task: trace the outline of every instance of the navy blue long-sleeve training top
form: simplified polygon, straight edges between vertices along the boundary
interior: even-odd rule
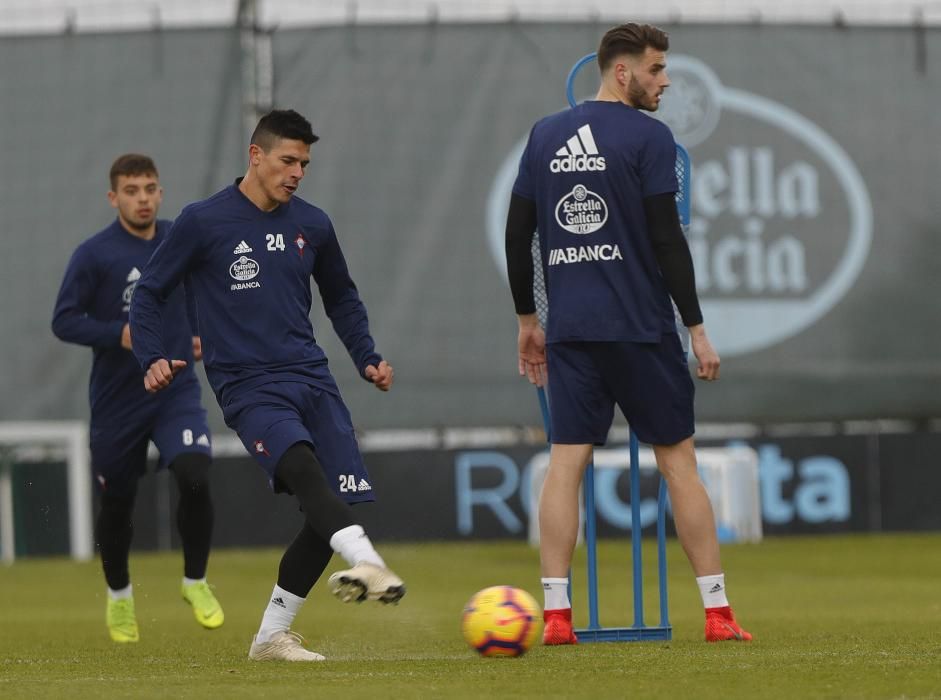
[[[185,208],[143,272],[134,295],[130,317],[134,351],[145,371],[157,359],[177,359],[161,330],[165,305],[163,301],[186,277],[199,310],[199,327],[207,375],[221,407],[225,405],[227,396],[274,381],[300,381],[337,393],[336,385],[328,370],[326,355],[317,344],[309,316],[312,301],[311,276],[316,281],[325,310],[361,375],[368,364],[377,365],[381,361],[369,332],[366,310],[351,278],[330,219],[322,210],[296,197],[270,212],[261,211],[235,185]]]
[[[133,353],[121,346],[122,329],[128,321],[129,308],[137,283],[153,252],[170,228],[171,221],[158,220],[154,239],[144,240],[128,233],[116,218],[112,224],[81,244],[73,254],[65,272],[54,310],[52,328],[55,335],[65,341],[93,348],[93,361],[89,385],[92,431],[146,418],[177,392],[169,392],[165,398],[149,394],[144,389],[143,374]],[[161,333],[170,354],[189,363],[184,373],[176,377],[177,391],[197,379],[193,372],[192,337],[195,328],[193,310],[187,307],[184,291],[181,287],[169,296],[161,322]]]
[[[648,225],[644,201],[656,196],[676,193],[678,185],[675,173],[676,145],[668,126],[621,102],[589,101],[542,119],[532,128],[512,193],[535,202],[548,304],[547,342],[608,341],[658,343],[664,334],[676,332],[674,315],[666,283],[662,276]]]

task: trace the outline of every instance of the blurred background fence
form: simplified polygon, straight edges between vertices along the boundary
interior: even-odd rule
[[[0,190],[3,342],[0,351],[0,420],[69,418],[84,415],[88,352],[59,343],[48,330],[53,301],[66,261],[77,243],[109,223],[113,213],[105,199],[107,168],[118,153],[133,150],[154,155],[166,193],[161,215],[172,219],[185,204],[223,187],[244,171],[247,130],[256,110],[292,106],[309,117],[321,138],[300,193],[331,214],[366,302],[379,347],[397,367],[397,390],[380,400],[360,386],[318,308],[316,329],[346,390],[358,425],[363,428],[538,423],[531,396],[515,381],[514,320],[499,253],[503,216],[520,145],[535,119],[564,106],[563,79],[573,60],[592,50],[611,21],[342,24],[299,28],[263,24],[256,30],[225,27],[2,36],[0,40],[0,148],[6,159]],[[941,292],[938,114],[941,109],[941,31],[935,26],[668,23],[673,74],[662,115],[693,154],[694,176],[692,243],[707,322],[725,359],[723,382],[701,390],[698,409],[701,420],[792,420],[941,416],[938,298]],[[581,93],[591,95],[595,77],[586,75]]]
[[[249,126],[270,106],[299,109],[321,137],[299,194],[330,213],[369,312],[378,347],[396,367],[396,389],[382,397],[358,379],[319,308],[313,313],[318,339],[327,350],[358,427],[364,430],[539,425],[534,394],[516,377],[515,320],[502,266],[502,226],[519,152],[534,120],[564,107],[564,77],[574,61],[594,49],[605,28],[625,20],[654,21],[669,32],[671,86],[660,114],[692,154],[694,179],[691,242],[708,327],[723,357],[723,381],[699,388],[697,414],[703,423],[745,422],[752,437],[810,421],[827,436],[858,435],[860,422],[891,418],[903,434],[936,436],[941,408],[941,283],[938,115],[941,110],[941,2],[714,2],[638,3],[629,17],[617,3],[503,2],[372,3],[230,2],[10,2],[0,18],[0,247],[0,329],[0,421],[86,418],[89,351],[57,342],[49,330],[53,302],[66,263],[75,245],[109,223],[107,171],[116,154],[134,150],[154,156],[166,191],[161,216],[172,219],[186,203],[205,197],[244,173]],[[222,417],[206,391],[213,428],[223,434]],[[596,79],[587,70],[577,92],[591,97]],[[915,463],[935,469],[926,447]]]

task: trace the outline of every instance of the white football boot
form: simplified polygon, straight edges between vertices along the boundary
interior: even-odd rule
[[[328,578],[328,585],[332,593],[343,602],[362,602],[366,600],[377,600],[385,604],[396,603],[406,594],[406,588],[402,580],[390,569],[366,562],[360,562],[352,568],[334,573]]]
[[[260,661],[276,660],[283,661],[325,661],[325,656],[308,650],[303,645],[303,638],[298,634],[292,631],[282,631],[276,633],[268,642],[258,643],[254,635],[249,653],[249,659]]]

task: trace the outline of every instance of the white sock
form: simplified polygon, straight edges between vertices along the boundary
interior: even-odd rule
[[[129,583],[127,587],[118,590],[108,589],[109,598],[113,600],[132,598],[133,596],[132,588],[132,584]]]
[[[183,579],[183,586],[189,586],[198,583],[204,583],[207,581],[205,576],[199,579],[191,579],[184,576]]]
[[[717,574],[695,578],[700,590],[704,608],[725,607],[729,605],[726,595],[726,591],[724,578],[724,574]]]
[[[256,642],[263,643],[269,641],[277,632],[289,630],[294,619],[305,599],[297,596],[275,585],[268,605],[263,616],[259,630],[256,636]]]
[[[544,578],[541,579],[544,592],[544,610],[566,609],[571,608],[571,604],[568,595],[569,578]]]
[[[343,557],[351,567],[363,562],[367,562],[385,568],[385,563],[376,551],[362,527],[358,525],[352,525],[335,532],[331,537],[329,543],[332,549]]]

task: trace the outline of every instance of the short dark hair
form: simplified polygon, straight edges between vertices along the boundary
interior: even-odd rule
[[[280,139],[298,140],[310,146],[320,139],[313,132],[309,121],[293,109],[286,110],[273,110],[264,115],[258,123],[249,142],[267,151]]]
[[[130,153],[119,156],[113,163],[110,169],[109,174],[110,183],[112,191],[116,189],[119,176],[153,175],[160,177],[154,162],[149,156],[134,153]]]
[[[643,54],[648,46],[664,52],[669,50],[669,41],[668,34],[657,27],[647,24],[626,23],[612,28],[605,33],[601,40],[597,53],[597,61],[601,72],[606,71],[618,56],[626,54],[637,57]]]

